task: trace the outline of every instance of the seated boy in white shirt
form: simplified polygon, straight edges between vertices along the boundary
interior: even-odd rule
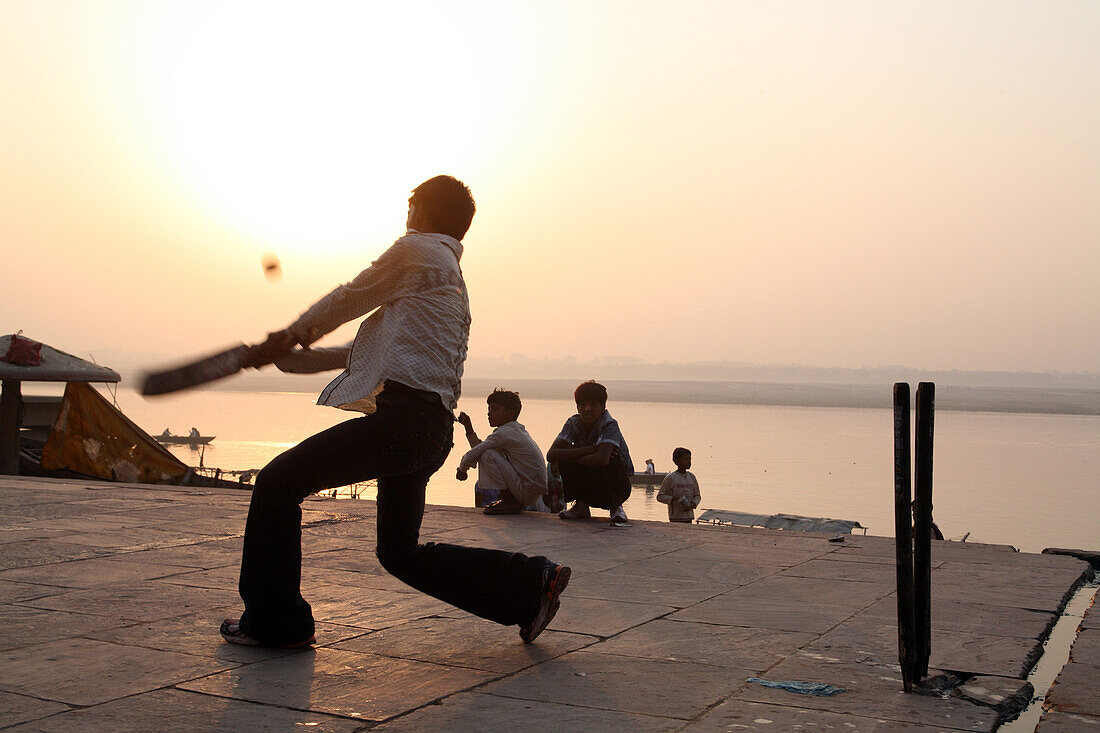
[[[699,505],[701,498],[697,478],[688,470],[691,466],[691,453],[687,448],[679,447],[673,451],[672,457],[677,470],[666,475],[657,496],[658,501],[668,505],[669,521],[691,523],[694,518],[694,509]]]
[[[470,418],[464,411],[459,414],[458,421],[464,426],[471,449],[462,457],[457,472],[457,480],[467,480],[469,468],[478,467],[479,477],[475,485],[475,505],[483,506],[478,496],[499,496],[499,499],[485,507],[484,513],[490,515],[514,514],[520,512],[529,505],[536,505],[547,491],[547,473],[541,450],[523,426],[517,420],[522,406],[518,393],[497,388],[487,399],[489,425],[496,429],[484,440],[479,440]]]

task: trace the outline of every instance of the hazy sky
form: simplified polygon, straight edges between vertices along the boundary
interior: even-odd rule
[[[18,330],[75,354],[200,353],[281,327],[332,287],[353,277],[403,232],[408,190],[432,174],[452,173],[471,185],[478,207],[463,262],[474,314],[470,356],[638,356],[651,361],[728,360],[846,366],[897,364],[933,369],[1100,371],[1100,2],[1014,2],[655,2],[343,3],[61,2],[0,0],[0,334]],[[284,278],[271,284],[260,269],[266,252],[281,258]]]

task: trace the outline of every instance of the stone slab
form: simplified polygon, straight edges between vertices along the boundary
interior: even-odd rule
[[[1046,705],[1060,712],[1100,716],[1100,666],[1075,662],[1070,662],[1064,666],[1046,697]]]
[[[635,731],[639,733],[658,733],[681,730],[684,720],[659,716],[639,715],[561,703],[516,699],[473,692],[455,695],[447,698],[439,705],[429,705],[369,729],[386,733],[423,733],[427,731],[478,731],[482,733],[514,733],[520,731],[539,729],[563,731]]]
[[[778,631],[767,629],[743,628],[658,619],[624,632],[588,648],[590,652],[662,660],[693,662],[720,667],[734,667],[759,673],[773,666],[816,638],[814,634]]]
[[[372,630],[378,630],[425,617],[445,614],[453,610],[452,606],[424,594],[368,589],[326,583],[302,588],[303,594],[312,607],[315,618],[326,622]]]
[[[1056,620],[1054,613],[972,602],[974,598],[985,598],[977,593],[973,593],[970,601],[947,600],[933,596],[931,606],[931,622],[933,631],[942,630],[968,631],[996,636],[1009,636],[1033,639],[1044,638]],[[878,619],[884,623],[896,625],[897,609],[897,599],[891,596],[883,599],[860,612],[861,616]]]
[[[1100,628],[1100,612],[1094,612],[1095,607],[1095,599],[1094,601],[1094,606],[1085,612],[1080,627],[1084,629],[1093,628],[1093,629]]]
[[[72,560],[104,556],[111,554],[108,550],[81,544],[74,544],[52,539],[39,539],[37,540],[23,540],[5,543],[0,558],[0,569],[22,568]],[[63,534],[62,539],[69,536]]]
[[[1016,718],[1028,705],[1034,696],[1034,688],[1030,682],[1020,679],[1012,679],[995,676],[979,675],[969,679],[953,691],[954,697],[995,709],[1005,720]]]
[[[0,580],[11,580],[67,588],[85,588],[150,579],[180,573],[181,569],[176,566],[162,565],[146,562],[133,562],[106,557],[55,563],[46,565],[0,571]]]
[[[543,632],[533,644],[521,644],[516,627],[505,627],[467,615],[462,618],[433,618],[406,623],[331,644],[334,648],[416,660],[456,667],[466,667],[500,673],[512,673],[592,644],[598,640],[591,636],[550,631]]]
[[[552,630],[603,637],[609,637],[677,610],[670,606],[573,597],[568,588],[561,599],[561,607],[549,626]]]
[[[1041,654],[1042,646],[1040,640],[1015,637],[1005,637],[933,628],[930,647],[930,667],[970,674],[993,675],[1023,679]],[[879,623],[857,616],[833,629],[805,646],[803,650],[832,660],[883,665],[898,665],[898,631],[896,625]]]
[[[793,532],[780,530],[770,530],[759,528],[733,527],[710,527],[704,524],[690,525],[693,530],[706,540],[738,548],[756,548],[786,551],[809,551],[817,553],[832,553],[836,548],[836,544],[827,542],[830,534]],[[705,534],[703,530],[709,530],[709,534]]]
[[[1055,711],[1048,711],[1043,713],[1036,728],[1036,733],[1077,733],[1100,732],[1100,717],[1096,717]]]
[[[790,567],[801,564],[826,555],[831,552],[831,548],[824,543],[811,547],[791,547],[784,545],[722,542],[708,541],[671,553],[676,557],[688,558],[716,562],[755,562],[763,564]]]
[[[556,525],[538,521],[537,517],[518,515],[506,515],[498,517],[485,517],[486,521],[480,525],[451,529],[439,529],[428,532],[422,532],[421,542],[433,541],[461,545],[515,551],[537,544],[560,539],[559,529]],[[539,551],[528,554],[541,554]]]
[[[547,702],[566,701],[575,706],[633,713],[691,719],[737,690],[751,674],[748,670],[716,667],[680,661],[653,660],[594,653],[583,650],[546,662],[485,686],[480,692],[514,698]]]
[[[356,572],[313,567],[306,558],[302,571],[302,587],[308,593],[311,587],[328,584],[347,586],[358,589],[364,593],[376,590],[408,594],[415,594],[420,593],[389,574],[382,571],[377,574],[366,572]]]
[[[375,540],[363,540],[340,536],[333,537],[321,535],[303,535],[302,546],[303,556],[311,556],[316,553],[332,551],[341,551],[351,549],[374,548]]]
[[[231,698],[365,720],[381,721],[409,711],[449,695],[466,690],[493,679],[496,675],[478,670],[450,667],[416,661],[341,650],[320,648],[240,667],[178,685],[183,689]]]
[[[1086,563],[1068,558],[1075,567],[1022,568],[954,562],[947,562],[932,572],[931,580],[933,598],[963,601],[973,598],[975,585],[982,587],[982,602],[987,605],[1001,605],[1019,608],[1057,612],[1064,606],[1076,584],[1084,582],[1086,575],[1093,571]]]
[[[69,534],[64,537],[66,543],[116,551],[131,549],[147,549],[163,546],[170,546],[182,542],[195,542],[207,537],[200,532],[185,532],[173,527],[157,527],[147,526],[117,531],[103,531]]]
[[[39,598],[64,592],[63,588],[26,583],[21,583],[9,581],[0,581],[0,603],[14,603]]]
[[[0,689],[73,705],[87,706],[159,688],[224,670],[229,665],[225,662],[188,655],[126,646],[88,639],[67,639],[0,652],[0,666],[5,670],[0,681]]]
[[[28,521],[78,516],[96,516],[95,508],[78,501],[61,501],[58,502],[35,503],[6,508],[4,515],[5,519],[11,519],[21,521]],[[99,512],[104,514],[110,512]]]
[[[665,605],[680,608],[686,607],[720,594],[723,589],[712,584],[677,578],[659,578],[652,576],[630,575],[611,569],[606,571],[591,573],[579,573],[573,577],[568,587],[568,596]]]
[[[958,542],[932,542],[931,555],[934,562],[958,560],[969,563],[983,563],[1000,566],[1010,565],[1022,568],[1053,568],[1078,567],[1082,561],[1072,557],[1031,553],[1021,553],[1007,545],[988,545]]]
[[[748,584],[777,573],[782,570],[784,566],[764,564],[756,562],[719,562],[670,553],[618,565],[615,569],[619,573],[657,578],[680,578],[710,584],[719,590],[728,590]]]
[[[172,501],[159,503],[152,507],[126,511],[129,517],[151,523],[192,523],[203,526],[211,521],[228,520],[237,521],[237,530],[243,534],[247,511],[246,507],[229,506],[219,503],[210,503],[199,501]]]
[[[341,570],[375,575],[386,574],[378,561],[373,548],[367,550],[354,547],[349,547],[341,549],[321,551],[311,554],[302,563],[312,568]]]
[[[773,601],[763,602],[757,597],[737,595],[732,591],[671,614],[669,618],[676,621],[691,621],[703,623],[821,634],[852,616],[854,608],[835,605],[812,604],[796,601]]]
[[[100,511],[124,512],[128,515],[140,515],[142,511],[155,511],[162,514],[170,510],[173,501],[161,498],[140,498],[121,496],[100,496],[95,498],[78,500],[79,504],[89,507],[93,507]],[[190,508],[192,514],[185,516],[181,515],[177,518],[193,518],[195,514],[203,512],[204,508],[201,504]]]
[[[28,524],[27,528],[53,529],[70,533],[109,531],[139,528],[155,523],[146,521],[136,520],[124,514],[117,515],[111,514],[105,515],[76,515],[59,518],[36,520]]]
[[[114,617],[64,611],[35,609],[22,606],[5,604],[0,607],[0,650],[4,650],[44,643],[55,640],[82,636],[95,632],[127,625],[133,622]]]
[[[231,565],[241,566],[241,547],[227,547],[223,540],[215,540],[186,545],[180,545],[122,553],[111,556],[112,558],[129,562],[148,562],[152,565],[168,565],[206,570]]]
[[[770,733],[793,731],[800,733],[834,732],[841,731],[848,733],[882,733],[900,730],[931,733],[943,728],[911,724],[899,725],[898,721],[874,717],[874,710],[868,710],[859,715],[835,713],[799,707],[796,702],[791,705],[746,702],[742,700],[732,700],[723,703],[683,729],[687,733],[727,733],[731,731],[766,731]]]
[[[959,700],[903,693],[900,670],[850,663],[836,663],[799,654],[769,670],[764,679],[776,681],[790,680],[825,683],[843,689],[843,693],[828,697],[800,694],[753,684],[747,685],[736,695],[737,699],[753,702],[796,706],[841,714],[864,715],[873,710],[875,716],[905,724],[931,725],[946,730],[991,731],[999,723],[996,711]]]
[[[1072,646],[1070,660],[1084,664],[1100,665],[1100,628],[1083,628],[1079,632],[1077,637]]]
[[[75,731],[110,731],[114,733],[148,733],[151,729],[161,733],[191,733],[198,731],[263,731],[276,732],[302,730],[314,733],[351,733],[364,727],[360,721],[172,689],[149,692],[86,708],[58,714],[10,730],[19,732],[68,733]]]
[[[932,541],[931,546],[931,560],[933,564],[954,560],[999,566],[1009,564],[1021,567],[1053,567],[1064,566],[1057,556],[1024,554],[1007,545],[992,545],[969,542]],[[860,557],[866,560],[876,557],[878,562],[895,563],[896,548],[893,537],[857,536],[847,536],[843,544],[838,544],[831,556],[840,559]]]
[[[0,498],[0,507],[5,514],[9,512],[16,513],[25,507],[36,504],[53,504],[63,502],[77,501],[89,496],[87,489],[71,482],[52,486],[37,479],[23,486],[18,486],[16,482],[25,480],[30,477],[6,476],[4,496]]]
[[[777,575],[830,580],[868,582],[886,585],[896,588],[896,565],[891,563],[867,562],[859,559],[839,560],[831,555],[811,560],[782,571]]]
[[[221,589],[232,588],[237,585],[240,574],[240,567],[238,563],[227,565],[210,569],[188,569],[176,567],[173,573],[160,579],[161,581],[168,584],[211,589]]]
[[[5,727],[28,721],[33,721],[69,709],[66,705],[59,703],[22,695],[5,692],[0,692],[0,727]]]
[[[635,535],[636,526],[628,529],[593,532],[576,532],[574,523],[560,522],[568,531],[569,540],[559,539],[542,543],[537,546],[537,552],[557,562],[570,565],[575,573],[594,573],[616,568],[641,560],[688,547],[690,543],[660,535]]]
[[[77,590],[23,602],[21,605],[44,609],[81,612],[134,621],[146,621],[185,615],[203,609],[222,607],[238,602],[236,588],[212,589],[183,586],[156,580],[141,583],[119,584],[83,590]]]
[[[1044,554],[1068,555],[1089,562],[1094,569],[1100,569],[1100,550],[1068,549],[1070,548],[1047,548],[1041,552]]]
[[[343,521],[324,523],[318,523],[312,526],[303,527],[303,550],[313,551],[314,544],[322,540],[343,540],[343,544],[348,547],[373,551],[377,537],[376,523],[372,520],[356,518]]]
[[[729,595],[753,599],[762,603],[779,602],[799,602],[817,605],[833,605],[844,606],[856,610],[864,608],[893,593],[895,584],[793,577],[785,575],[775,575],[730,591]]]
[[[69,533],[69,530],[55,529],[41,526],[35,522],[28,522],[22,523],[8,522],[0,517],[0,523],[4,527],[0,532],[0,546],[15,542],[44,539],[57,539]]]
[[[122,645],[135,646],[211,658],[233,663],[251,663],[295,653],[290,650],[229,644],[223,641],[217,632],[223,618],[239,618],[239,608],[227,607],[189,615],[146,623],[133,624],[123,627],[87,632],[84,636]],[[316,631],[319,644],[331,644],[366,633],[361,629],[317,621]]]

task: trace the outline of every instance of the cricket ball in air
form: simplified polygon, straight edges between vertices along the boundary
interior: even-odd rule
[[[281,279],[282,273],[280,262],[278,258],[273,254],[269,253],[262,256],[262,266],[265,278],[270,282],[276,282]]]

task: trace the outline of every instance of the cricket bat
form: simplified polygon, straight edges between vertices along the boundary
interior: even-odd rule
[[[167,394],[194,387],[233,375],[245,367],[251,357],[254,347],[243,344],[173,368],[145,374],[142,379],[141,393],[146,396]]]

